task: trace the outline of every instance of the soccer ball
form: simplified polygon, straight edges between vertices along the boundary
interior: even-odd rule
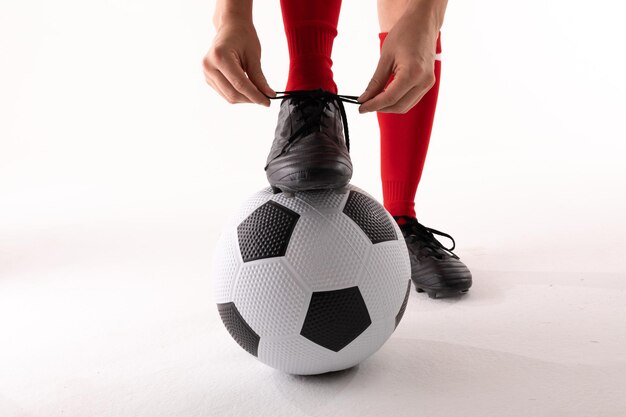
[[[392,334],[402,317],[407,304],[410,287],[410,263],[407,248],[401,232],[391,215],[373,198],[357,187],[349,185],[344,189],[300,192],[290,195],[273,193],[269,187],[254,194],[224,227],[216,248],[213,263],[213,294],[220,316],[228,331],[238,344],[265,364],[288,373],[301,375],[318,374],[350,368],[376,352]]]

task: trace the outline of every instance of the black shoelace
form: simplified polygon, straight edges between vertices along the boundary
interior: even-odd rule
[[[303,125],[298,129],[288,138],[287,142],[277,157],[285,153],[288,148],[296,141],[309,133],[322,126],[322,118],[325,109],[330,109],[329,105],[334,102],[340,110],[343,125],[346,147],[350,151],[349,133],[346,114],[343,102],[360,104],[357,100],[358,96],[342,95],[337,94],[321,89],[316,90],[295,90],[278,92],[276,97],[265,96],[271,99],[292,99],[303,116]]]
[[[432,228],[426,227],[418,222],[417,219],[404,216],[399,216],[407,222],[400,227],[408,231],[407,239],[412,243],[419,241],[423,247],[429,250],[432,254],[440,259],[442,258],[442,251],[459,260],[459,257],[452,252],[455,248],[455,239],[450,235]],[[434,235],[445,237],[452,241],[452,247],[450,248],[445,247]]]

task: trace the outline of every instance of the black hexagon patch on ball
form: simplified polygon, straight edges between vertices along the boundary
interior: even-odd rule
[[[244,220],[237,227],[238,240],[242,258],[244,262],[267,258],[284,256],[288,246],[291,235],[300,216],[293,211],[273,201],[269,201],[256,209]]]
[[[228,303],[217,304],[218,310],[221,318],[227,330],[239,345],[251,354],[257,356],[260,338],[245,321],[232,301]]]
[[[396,232],[384,208],[374,200],[363,194],[355,191],[351,191],[342,212],[352,219],[364,232],[373,244],[397,239]]]
[[[300,334],[311,341],[332,351],[338,352],[358,337],[372,323],[364,300],[357,286],[338,290],[313,292],[307,313]]]

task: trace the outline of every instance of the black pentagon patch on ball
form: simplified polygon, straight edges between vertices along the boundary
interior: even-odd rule
[[[394,329],[397,328],[397,327],[401,320],[403,316],[408,303],[409,295],[410,293],[411,279],[409,279],[407,288],[405,296],[402,304],[399,311],[395,317],[395,325]]]
[[[358,337],[372,323],[364,300],[357,286],[338,290],[313,292],[306,316],[300,334],[315,343],[335,352],[338,352]]]
[[[352,219],[363,231],[372,242],[374,244],[386,241],[397,240],[396,232],[384,208],[371,198],[361,193],[355,191],[351,191],[342,212]]]
[[[246,262],[259,259],[284,256],[288,246],[291,235],[300,216],[293,211],[273,201],[269,201],[256,209],[244,220],[237,227],[238,241],[243,261]]]
[[[228,303],[217,304],[217,305],[220,316],[227,330],[239,345],[251,354],[257,356],[260,337],[257,335],[245,321],[232,301]]]

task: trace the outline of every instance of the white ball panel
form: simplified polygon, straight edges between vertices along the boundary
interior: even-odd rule
[[[302,313],[306,308],[311,295],[309,291],[300,287],[299,283],[291,277],[290,271],[282,264],[280,258],[275,258],[268,260],[259,260],[246,263],[241,267],[235,286],[233,294],[233,300],[237,308],[250,327],[262,338],[266,336],[282,336],[297,333],[302,321]]]
[[[349,287],[355,285],[358,281],[362,263],[362,255],[356,252],[342,235],[338,235],[332,226],[325,218],[314,212],[311,212],[300,218],[294,230],[287,250],[286,257],[299,275],[313,291],[329,290]]]
[[[396,316],[404,299],[408,281],[410,277],[410,261],[408,255],[408,250],[404,241],[392,241],[373,245],[365,267],[368,274],[364,274],[359,287],[369,309],[372,320],[378,320]]]
[[[293,374],[304,375],[318,374],[334,370],[335,362],[333,359],[335,353],[312,342],[298,334],[291,337],[279,340],[265,339],[261,338],[258,349],[258,358],[264,363],[275,368],[287,373]]]
[[[237,242],[236,231],[234,228],[228,228],[223,231],[218,240],[214,254],[212,264],[212,280],[213,298],[216,303],[225,303],[231,301],[231,290],[237,275],[238,269],[242,262]]]
[[[355,251],[365,257],[369,249],[372,245],[372,242],[357,224],[342,212],[336,212],[338,213],[324,214],[324,215],[332,225],[333,224],[337,232],[344,238],[346,243],[352,247]]]
[[[334,190],[317,190],[297,194],[298,197],[317,210],[321,210],[332,209],[341,210],[348,196],[348,192],[341,193]]]

